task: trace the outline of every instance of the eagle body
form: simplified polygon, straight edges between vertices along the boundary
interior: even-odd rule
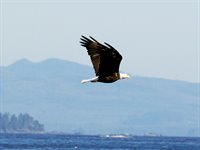
[[[106,43],[103,43],[106,45],[104,45],[100,43],[96,40],[94,38],[90,37],[90,39],[84,36],[82,36],[80,41],[81,45],[87,49],[88,54],[90,57],[95,71],[96,77],[91,79],[82,80],[82,83],[92,82],[96,82],[111,83],[116,81],[120,79],[130,78],[131,77],[127,74],[121,73],[119,72],[119,68],[122,58],[121,54],[114,48],[110,45]]]
[[[110,83],[114,82],[120,79],[120,74],[118,73],[113,73],[112,75],[102,76],[103,77],[99,76],[99,77],[97,81],[97,82]]]

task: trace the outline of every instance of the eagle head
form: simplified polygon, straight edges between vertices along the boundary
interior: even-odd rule
[[[129,79],[131,76],[125,73],[120,73],[120,79]]]

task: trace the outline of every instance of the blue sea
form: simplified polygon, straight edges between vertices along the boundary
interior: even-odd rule
[[[95,135],[97,136],[77,135],[55,134],[0,134],[0,150],[73,150],[77,149],[84,150],[137,150],[200,150],[200,138],[194,137],[168,137],[160,136],[156,137],[140,136],[103,136]]]

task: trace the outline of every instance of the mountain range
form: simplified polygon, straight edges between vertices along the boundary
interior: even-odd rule
[[[4,67],[0,67],[0,80],[1,84],[0,89],[0,105],[1,112],[8,112],[12,114],[28,113],[45,125],[46,131],[60,131],[68,133],[97,134],[112,134],[125,133],[137,135],[142,135],[150,132],[170,136],[200,136],[200,83],[193,83],[181,81],[147,77],[133,75],[131,79],[121,80],[111,84],[99,83],[95,83],[81,84],[80,81],[94,76],[94,72],[92,67],[65,60],[55,59],[54,58],[35,63],[25,59],[20,60],[11,65]]]

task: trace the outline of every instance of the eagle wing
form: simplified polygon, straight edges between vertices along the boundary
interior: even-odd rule
[[[116,50],[110,45],[106,43],[104,45],[100,43],[96,40],[94,38],[90,37],[92,39],[87,38],[84,36],[83,35],[80,42],[82,46],[84,46],[87,50],[88,54],[90,57],[97,77],[98,76],[108,76],[113,74],[114,73],[119,73],[119,68],[122,57],[118,51]]]

